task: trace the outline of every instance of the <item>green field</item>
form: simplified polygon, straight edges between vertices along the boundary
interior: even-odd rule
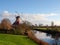
[[[16,35],[4,34],[0,34],[0,45],[39,45],[37,44],[33,41],[31,40],[26,36],[20,35]]]

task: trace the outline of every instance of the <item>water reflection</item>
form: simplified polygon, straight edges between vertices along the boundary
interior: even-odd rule
[[[34,30],[35,31],[33,31],[36,37],[37,38],[44,41],[49,43],[50,45],[54,45],[52,44],[56,45],[60,45],[60,38],[56,40],[55,38],[52,38],[52,35],[42,32]]]

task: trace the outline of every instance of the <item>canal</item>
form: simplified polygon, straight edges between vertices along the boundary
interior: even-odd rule
[[[34,30],[33,31],[33,32],[37,39],[38,38],[40,40],[44,41],[50,44],[51,45],[60,45],[60,37],[56,38],[50,34],[49,34],[42,32]],[[53,39],[53,37],[54,37],[54,38]]]

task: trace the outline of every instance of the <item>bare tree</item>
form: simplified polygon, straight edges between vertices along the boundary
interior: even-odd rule
[[[0,25],[0,30],[1,28],[1,23]]]
[[[11,28],[11,23],[9,19],[6,18],[1,21],[1,25],[2,29],[5,29],[10,30]]]

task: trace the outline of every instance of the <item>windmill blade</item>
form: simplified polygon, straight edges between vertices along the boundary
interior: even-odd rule
[[[16,11],[15,10],[16,15],[15,13],[15,17],[18,16],[20,16],[21,21],[22,20],[21,15]]]
[[[23,12],[19,13],[16,11],[15,11],[17,15],[15,16],[20,16],[20,18],[22,21],[23,23],[25,19],[23,19],[24,17],[23,16]]]

